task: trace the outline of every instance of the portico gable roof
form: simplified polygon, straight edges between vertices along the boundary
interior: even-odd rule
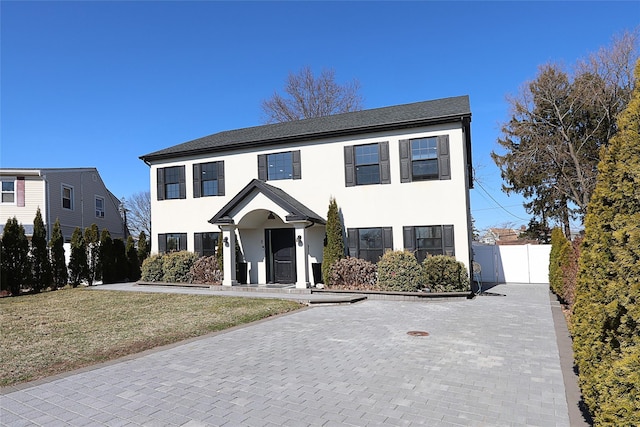
[[[324,219],[293,197],[281,189],[268,184],[257,179],[254,179],[245,187],[217,213],[209,220],[209,223],[216,224],[226,224],[234,222],[232,215],[233,210],[245,202],[250,195],[255,191],[261,193],[289,213],[285,218],[288,221],[308,221],[320,224],[327,224]]]

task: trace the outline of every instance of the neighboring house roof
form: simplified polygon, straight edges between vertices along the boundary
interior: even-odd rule
[[[241,147],[245,148],[290,142],[378,131],[400,129],[462,120],[466,131],[468,155],[471,156],[469,123],[471,117],[469,96],[462,96],[359,111],[328,116],[240,129],[221,132],[140,156],[143,161],[147,162],[198,154],[203,154]],[[471,164],[470,157],[467,162]]]
[[[289,213],[285,219],[288,221],[305,220],[321,224],[326,224],[325,220],[310,209],[284,191],[257,179],[254,179],[246,186],[212,218],[208,221],[213,224],[220,224],[232,222],[231,215],[232,210],[244,202],[246,198],[252,194],[254,190],[263,194]]]

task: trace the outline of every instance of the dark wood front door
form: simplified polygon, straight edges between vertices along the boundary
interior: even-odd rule
[[[269,283],[295,283],[296,276],[295,259],[295,229],[265,229],[267,246],[267,278]]]

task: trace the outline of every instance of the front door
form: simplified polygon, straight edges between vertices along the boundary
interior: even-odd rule
[[[266,235],[267,279],[268,283],[295,283],[296,279],[295,256],[295,230],[290,228],[285,229],[269,229],[265,230]]]

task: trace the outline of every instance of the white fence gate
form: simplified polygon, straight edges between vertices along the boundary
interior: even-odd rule
[[[483,283],[549,283],[549,256],[552,245],[479,245],[473,244],[472,248],[474,253],[474,259],[481,267],[481,279]]]

